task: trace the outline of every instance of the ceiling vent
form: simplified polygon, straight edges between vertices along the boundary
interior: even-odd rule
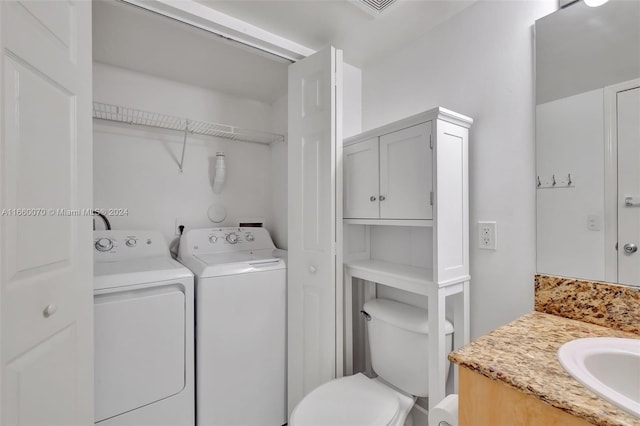
[[[387,10],[390,6],[397,2],[397,0],[354,0],[349,2],[357,6],[371,15],[376,16],[380,15],[383,11]]]

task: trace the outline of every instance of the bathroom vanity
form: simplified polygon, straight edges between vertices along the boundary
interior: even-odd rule
[[[476,426],[508,424],[512,426],[539,425],[578,426],[595,425],[639,425],[640,420],[594,394],[567,373],[558,361],[557,350],[566,342],[585,337],[618,337],[640,339],[640,292],[632,288],[618,285],[538,275],[535,288],[536,310],[480,338],[449,356],[450,360],[459,364],[459,424]]]

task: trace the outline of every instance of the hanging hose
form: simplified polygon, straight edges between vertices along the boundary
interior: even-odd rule
[[[111,225],[107,217],[103,214],[95,210],[94,209],[93,214],[94,216],[98,216],[103,220],[105,227],[106,230],[111,230]]]

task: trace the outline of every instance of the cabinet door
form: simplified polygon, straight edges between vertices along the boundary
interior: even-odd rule
[[[378,200],[379,192],[379,165],[378,138],[376,137],[359,143],[345,147],[343,151],[344,173],[344,218],[360,218],[375,219],[379,218],[379,204]]]
[[[432,219],[432,208],[430,202],[430,193],[432,189],[432,152],[430,148],[431,122],[428,122],[385,135],[380,138],[380,218],[385,219]]]

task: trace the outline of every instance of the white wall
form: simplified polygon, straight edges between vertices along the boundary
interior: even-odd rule
[[[362,132],[362,70],[354,66],[344,63],[343,66],[343,82],[344,86],[343,95],[343,137],[347,138]]]
[[[471,334],[476,337],[531,310],[533,306],[533,277],[535,270],[535,171],[532,26],[535,20],[553,11],[558,3],[554,1],[485,1],[481,0],[408,46],[380,61],[365,66],[363,70],[363,128],[369,129],[439,105],[475,118],[470,138],[471,302]],[[478,250],[477,224],[478,220],[494,220],[498,222],[498,251]]]
[[[602,88],[592,91],[542,104],[536,106],[537,169],[542,185],[537,191],[537,272],[557,275],[605,281],[604,172],[605,161],[604,122],[604,92]],[[571,189],[564,186],[568,173],[571,173],[572,182]],[[560,184],[553,188],[549,188],[553,175]],[[591,230],[588,226],[588,218],[596,221]]]
[[[283,249],[287,249],[288,245],[288,214],[287,210],[288,196],[288,168],[287,164],[288,149],[286,143],[277,143],[271,145],[271,170],[270,207],[268,218],[271,233],[277,246]],[[272,104],[272,131],[281,134],[287,135],[288,131],[287,125],[288,119],[288,98],[285,93]]]
[[[178,166],[182,145],[182,135],[176,132],[113,124],[94,120],[94,206],[103,208],[116,207],[128,208],[129,216],[110,218],[114,229],[159,229],[170,240],[174,238],[175,221],[177,217],[188,227],[236,226],[238,218],[259,217],[267,219],[271,216],[271,150],[269,146],[208,137],[189,136],[184,163],[184,173],[179,173]],[[272,106],[257,101],[242,99],[180,83],[98,63],[94,67],[94,100],[190,118],[264,130],[272,130]],[[226,153],[227,179],[222,194],[213,194],[210,184],[217,150]],[[227,209],[227,220],[215,225],[207,219],[207,209],[215,201]]]

